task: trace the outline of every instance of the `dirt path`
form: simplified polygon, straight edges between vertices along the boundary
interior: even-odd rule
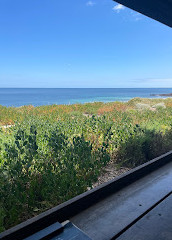
[[[100,177],[99,177],[97,182],[93,184],[93,188],[103,183],[107,182],[124,173],[130,170],[129,168],[122,168],[122,167],[118,169],[117,166],[118,165],[113,162],[110,162],[105,168],[103,172]]]

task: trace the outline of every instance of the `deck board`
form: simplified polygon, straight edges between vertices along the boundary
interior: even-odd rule
[[[155,204],[172,191],[172,162],[171,162],[144,177],[137,181],[131,184],[114,194],[108,197],[78,214],[69,220],[72,222],[94,240],[108,240],[121,232],[125,228]]]
[[[116,239],[119,240],[130,240],[128,239],[137,240],[166,240],[171,240],[172,238],[172,195],[169,196],[169,197],[162,202],[156,207],[130,228],[118,238]]]

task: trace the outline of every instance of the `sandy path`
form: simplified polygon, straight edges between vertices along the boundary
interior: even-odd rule
[[[93,184],[93,187],[95,187],[103,183],[107,182],[124,173],[130,170],[129,168],[123,168],[125,167],[117,168],[117,164],[115,164],[115,163],[111,161],[104,169],[103,173],[100,175],[97,182]]]

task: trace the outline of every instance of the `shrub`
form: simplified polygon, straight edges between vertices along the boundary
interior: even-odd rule
[[[129,138],[126,143],[122,143],[118,150],[117,157],[117,162],[120,166],[135,167],[155,158],[168,151],[171,150],[172,146],[172,141],[171,134],[167,133],[163,135],[161,132],[155,132],[155,130],[138,129],[137,133]]]
[[[1,186],[0,191],[0,207],[1,211],[0,226],[2,230],[18,223],[24,219],[33,216],[35,212],[40,212],[71,198],[87,190],[87,187],[91,187],[93,182],[96,180],[100,173],[101,168],[108,162],[110,158],[106,151],[107,146],[104,142],[102,147],[98,148],[94,151],[90,142],[86,141],[83,135],[72,138],[72,141],[60,131],[58,125],[51,126],[49,129],[45,129],[41,128],[41,132],[44,136],[44,144],[39,144],[40,137],[39,126],[34,125],[30,122],[25,126],[16,126],[13,142],[5,143],[4,162],[1,166],[0,171],[0,182]]]

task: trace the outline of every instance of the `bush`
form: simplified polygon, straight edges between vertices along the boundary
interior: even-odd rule
[[[132,136],[124,143],[122,143],[118,150],[117,155],[117,163],[121,166],[125,166],[133,168],[153,159],[170,150],[171,150],[172,146],[172,137],[171,139],[172,134],[168,132],[165,134],[160,133],[162,132],[155,132],[155,130],[138,129],[136,134]]]
[[[83,135],[75,137],[73,137],[72,141],[59,130],[58,126],[55,125],[49,129],[41,129],[41,134],[44,134],[44,145],[39,144],[40,137],[39,134],[39,127],[30,123],[28,123],[25,129],[21,126],[16,126],[13,142],[5,143],[4,162],[1,166],[0,171],[0,182],[1,186],[0,191],[0,208],[2,213],[0,218],[1,230],[3,230],[11,226],[20,222],[24,219],[33,216],[35,212],[40,212],[71,198],[87,190],[88,187],[91,187],[93,182],[96,181],[102,167],[108,162],[110,158],[106,151],[107,145],[104,143],[102,147],[93,152],[92,144],[84,139]]]

